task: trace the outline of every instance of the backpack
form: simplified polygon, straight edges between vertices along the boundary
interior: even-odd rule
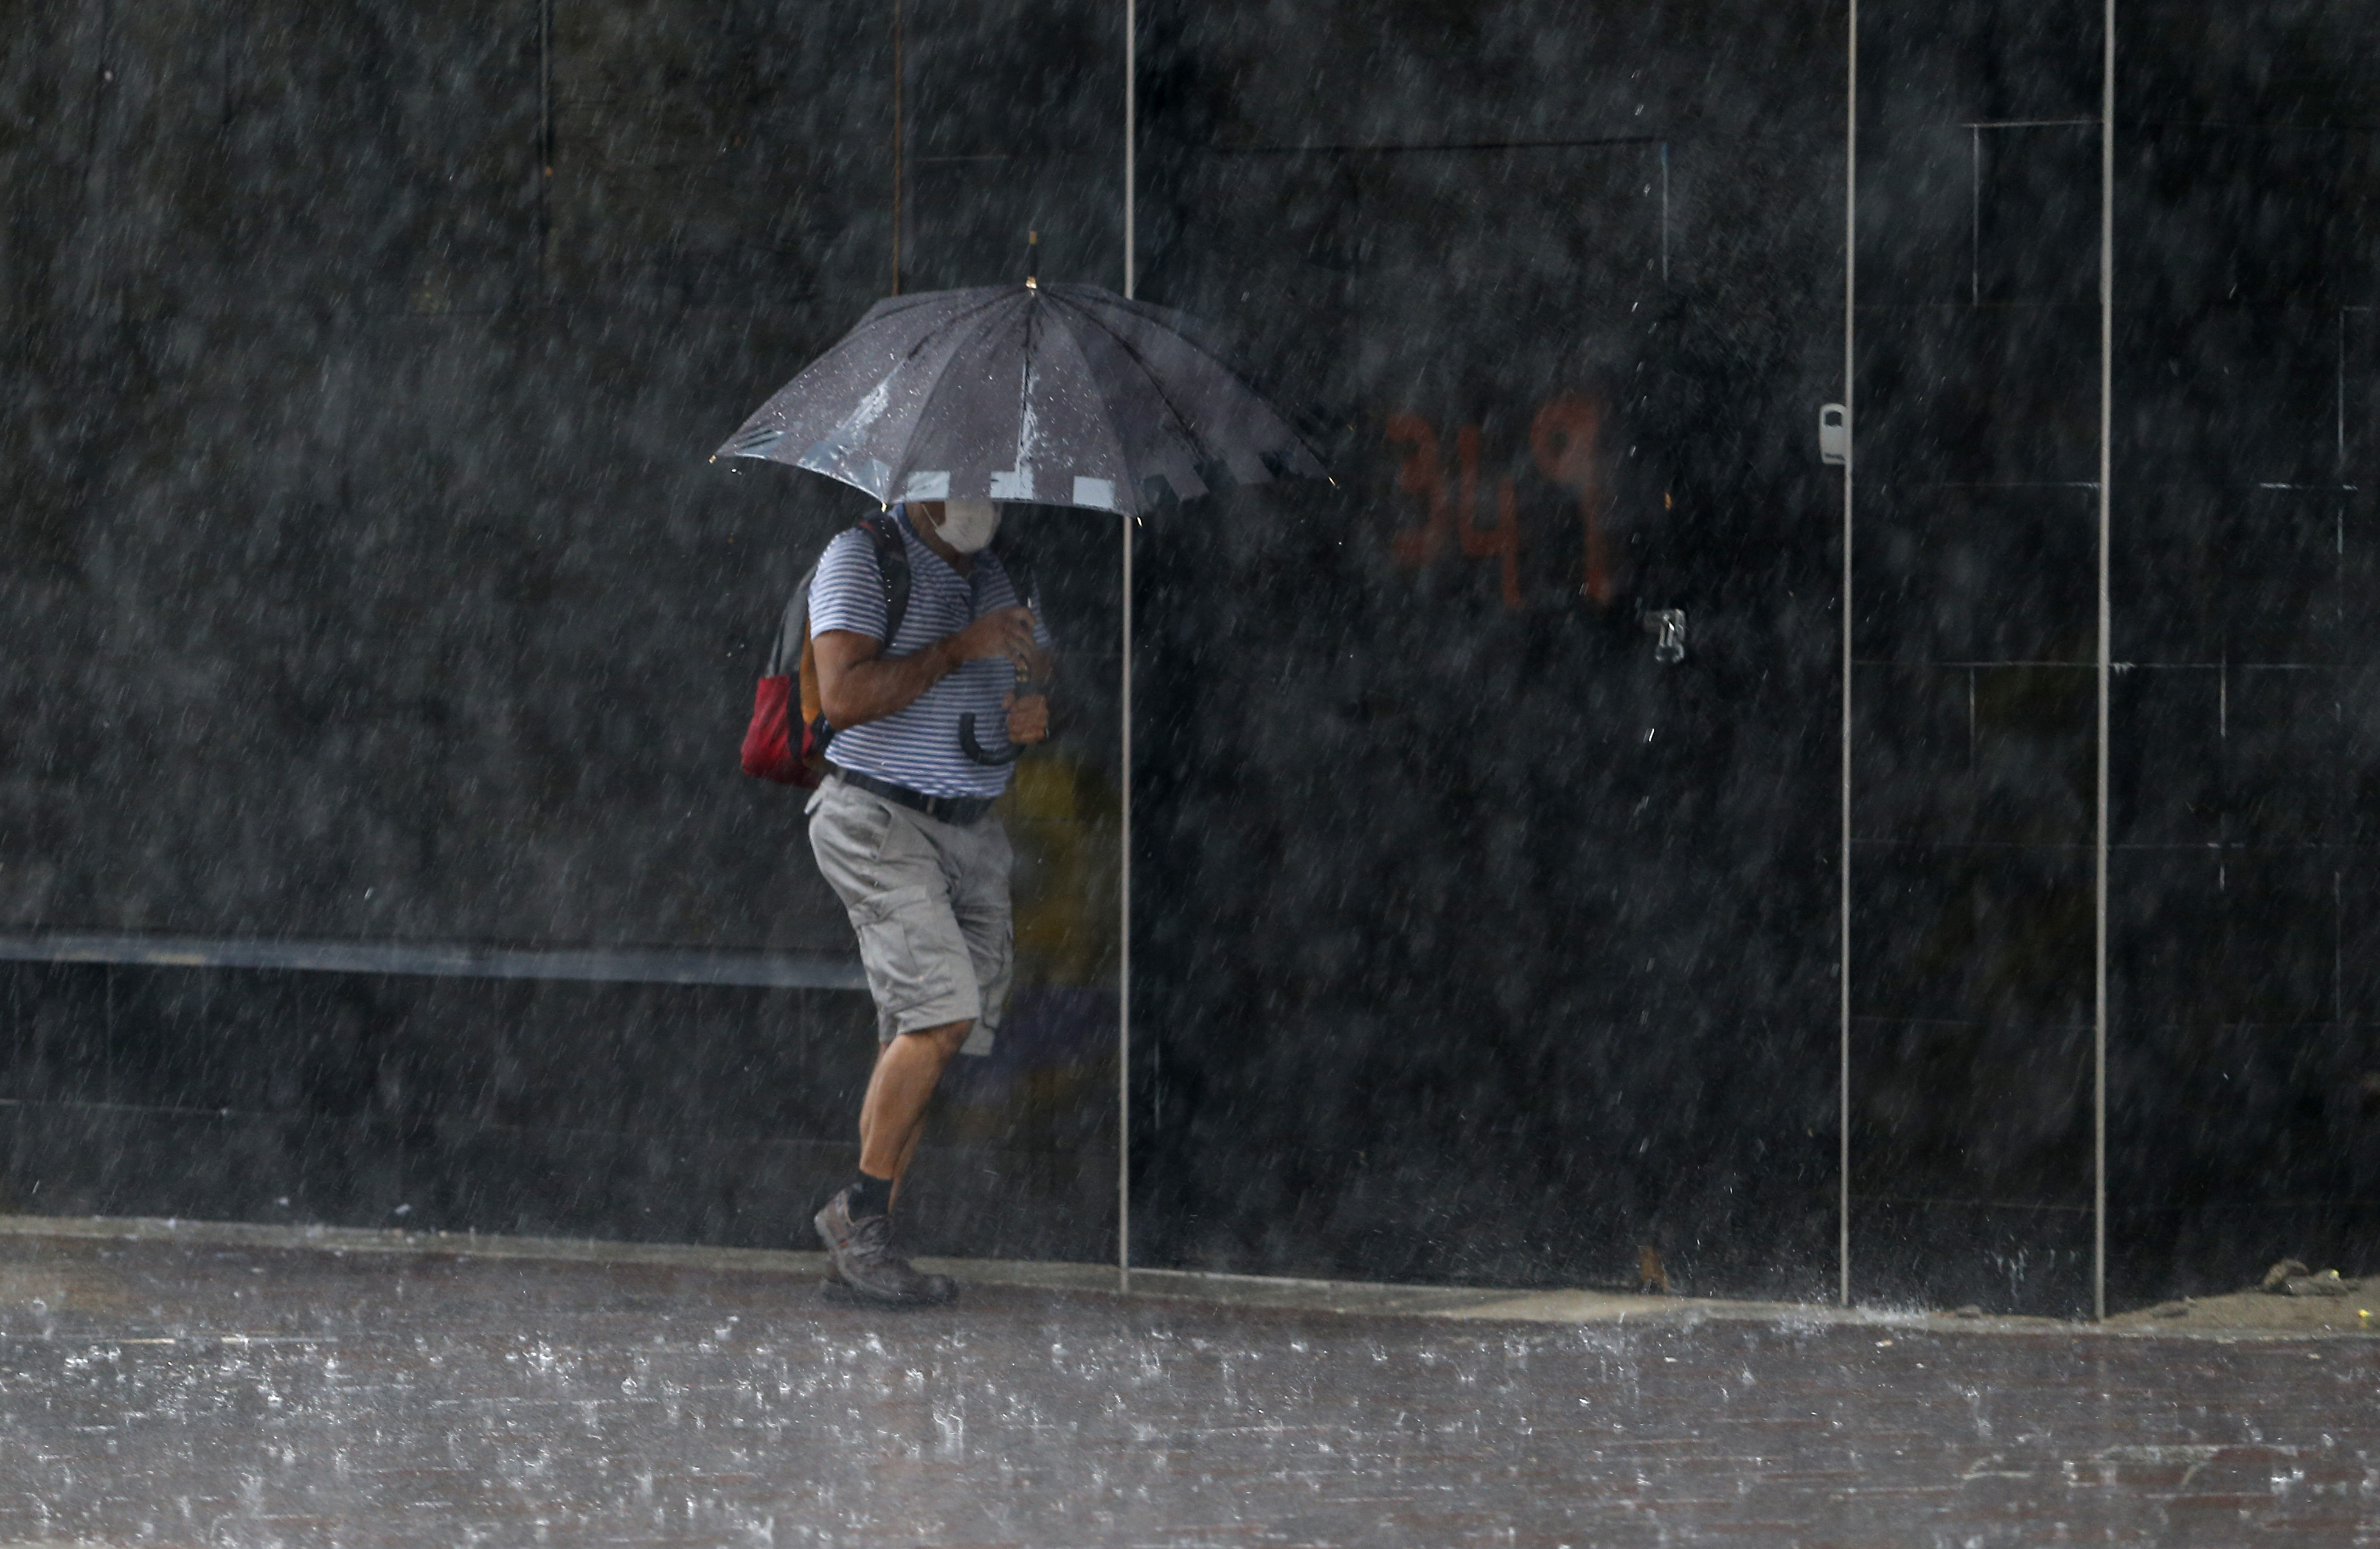
[[[807,608],[819,564],[815,561],[798,581],[783,611],[775,642],[757,687],[751,718],[742,744],[741,762],[746,773],[777,783],[814,790],[824,779],[826,750],[834,732],[822,712]],[[896,637],[908,604],[912,580],[905,545],[898,523],[888,512],[863,516],[856,526],[868,535],[875,551],[884,596],[887,642]],[[799,684],[800,735],[796,744],[792,723],[796,676]]]

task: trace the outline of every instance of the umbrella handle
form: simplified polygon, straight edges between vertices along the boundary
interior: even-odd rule
[[[1005,754],[993,754],[983,748],[975,736],[976,715],[967,712],[960,718],[959,739],[962,750],[971,761],[980,765],[998,767],[1012,764],[1021,756],[1026,744],[1013,744]],[[1023,680],[1021,673],[1016,692],[1028,695],[1044,692],[1042,685]]]
[[[971,761],[980,765],[1002,766],[1014,763],[1024,752],[1024,744],[1013,744],[1005,754],[994,754],[983,749],[975,736],[976,715],[967,712],[960,717],[959,740],[962,750]]]

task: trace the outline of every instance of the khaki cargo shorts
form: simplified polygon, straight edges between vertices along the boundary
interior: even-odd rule
[[[899,1035],[961,1022],[975,1023],[960,1052],[988,1056],[1009,994],[1014,965],[1010,877],[1014,853],[1000,819],[989,815],[969,827],[948,824],[856,787],[831,774],[808,804],[810,841],[821,873],[844,903],[855,930],[878,1016],[880,1042],[888,1043]]]

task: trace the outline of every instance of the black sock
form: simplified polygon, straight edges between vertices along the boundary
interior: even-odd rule
[[[894,1180],[874,1178],[862,1171],[855,1174],[855,1180],[848,1190],[847,1209],[849,1216],[854,1220],[888,1215]]]

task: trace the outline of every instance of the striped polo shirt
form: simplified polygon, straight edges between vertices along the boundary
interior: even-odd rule
[[[890,716],[834,733],[826,753],[833,763],[929,795],[991,798],[1004,793],[1014,766],[977,764],[963,752],[959,740],[960,717],[974,713],[976,743],[990,754],[1009,749],[1003,696],[1016,687],[1014,665],[1003,657],[965,662],[905,708]],[[975,554],[971,576],[962,576],[917,537],[902,504],[892,507],[907,548],[912,589],[899,633],[883,654],[889,658],[905,657],[962,630],[979,616],[1019,603],[1014,586],[1000,560],[988,549]],[[874,545],[865,533],[853,527],[833,539],[820,560],[809,599],[809,626],[813,635],[836,629],[883,639],[885,606]],[[1051,641],[1046,626],[1037,615],[1034,634],[1046,649]]]

